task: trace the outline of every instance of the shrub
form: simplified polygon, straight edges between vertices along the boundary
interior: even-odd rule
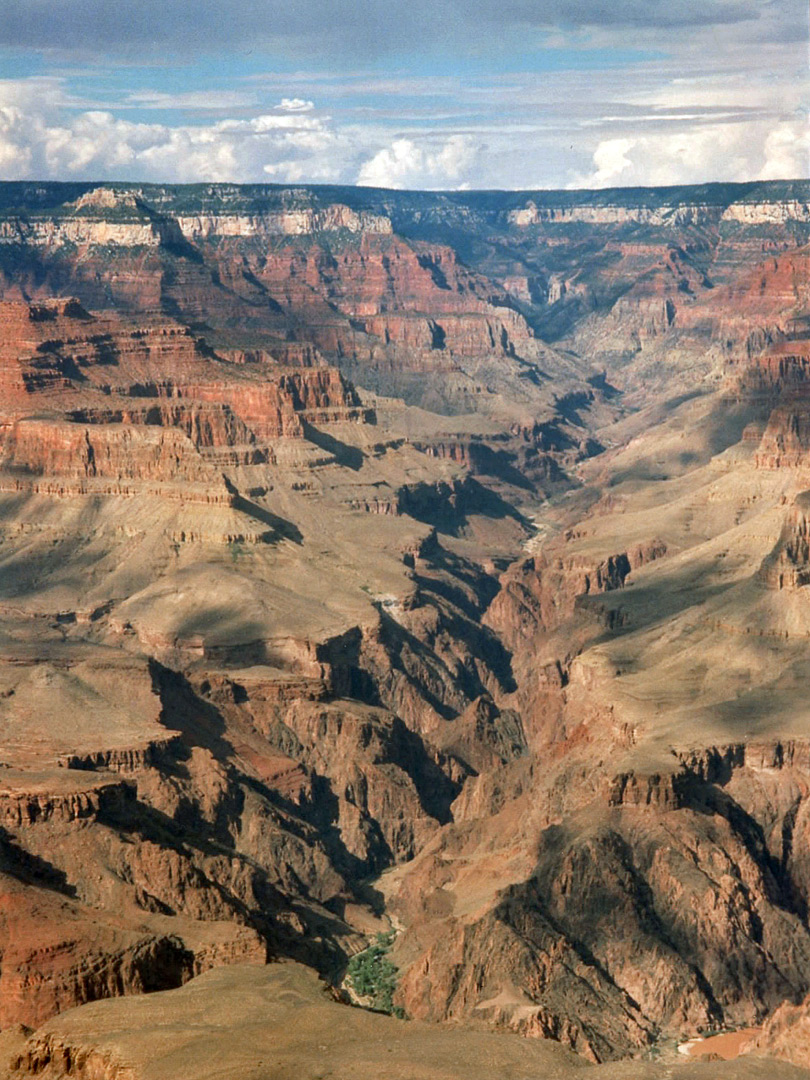
[[[387,956],[395,938],[395,931],[387,933],[378,933],[375,942],[368,948],[352,957],[347,968],[347,983],[358,997],[368,1000],[372,1008],[402,1017],[404,1012],[393,1004],[393,995],[396,989],[398,969]]]

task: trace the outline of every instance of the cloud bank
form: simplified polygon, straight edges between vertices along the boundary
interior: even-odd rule
[[[808,175],[807,9],[805,0],[566,0],[414,0],[403,6],[384,0],[255,0],[227,18],[214,0],[134,0],[119,6],[104,0],[0,0],[0,53],[19,77],[0,80],[0,179],[126,179],[138,181],[335,182],[402,188],[520,188],[662,184]]]
[[[0,170],[4,179],[49,178],[77,178],[194,181],[209,179],[216,181],[332,181],[341,179],[354,163],[354,151],[348,139],[330,127],[328,119],[312,113],[311,103],[293,99],[282,101],[275,110],[246,119],[226,118],[207,124],[169,124],[134,122],[105,110],[71,110],[61,79],[34,79],[22,81],[0,81]]]

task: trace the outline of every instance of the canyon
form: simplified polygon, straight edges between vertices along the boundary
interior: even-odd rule
[[[802,1077],[810,1065],[803,1039],[810,989],[810,717],[805,686],[810,663],[810,182],[588,192],[409,192],[301,186],[0,183],[0,1075],[102,1078],[197,1075],[321,1076],[313,1046],[336,1062],[334,1075],[436,1076],[474,1076],[488,1054],[505,1076],[663,1076]],[[398,1019],[359,1008],[346,968],[381,934],[389,935]],[[678,1062],[677,1045],[706,1033],[764,1027],[733,1063]],[[292,1010],[305,1020],[306,1039],[290,1035]],[[247,1049],[261,1024],[269,1041]]]

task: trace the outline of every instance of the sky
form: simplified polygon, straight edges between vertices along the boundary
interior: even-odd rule
[[[809,177],[808,0],[244,0],[0,0],[0,179],[337,183],[424,189],[528,189],[651,185]]]

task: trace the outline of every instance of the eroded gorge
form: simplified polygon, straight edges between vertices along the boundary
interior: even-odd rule
[[[461,1056],[440,1075],[472,1077],[486,1045],[505,1076],[561,1076],[598,1062],[595,1077],[669,1076],[678,1043],[714,1030],[767,1026],[734,1066],[684,1065],[690,1076],[799,1077],[810,1059],[793,1029],[806,1021],[810,978],[810,312],[810,183],[771,182],[639,191],[415,194],[369,189],[49,184],[0,184],[0,1042],[8,1036],[9,1076],[178,1077],[127,1040],[128,1024],[158,1024],[155,1004],[191,1021],[198,984],[230,1025],[271,1013],[284,1028],[283,1001],[296,1001],[318,1033],[344,1024],[354,1075],[382,1075],[374,1046],[393,1038],[400,1077],[434,1077],[444,1031]],[[295,960],[339,988],[350,957],[391,929],[401,1022],[337,1004]],[[240,1075],[309,1076],[305,1051],[278,1043],[275,1073],[240,1057]],[[222,1075],[202,1048],[194,1075]]]

